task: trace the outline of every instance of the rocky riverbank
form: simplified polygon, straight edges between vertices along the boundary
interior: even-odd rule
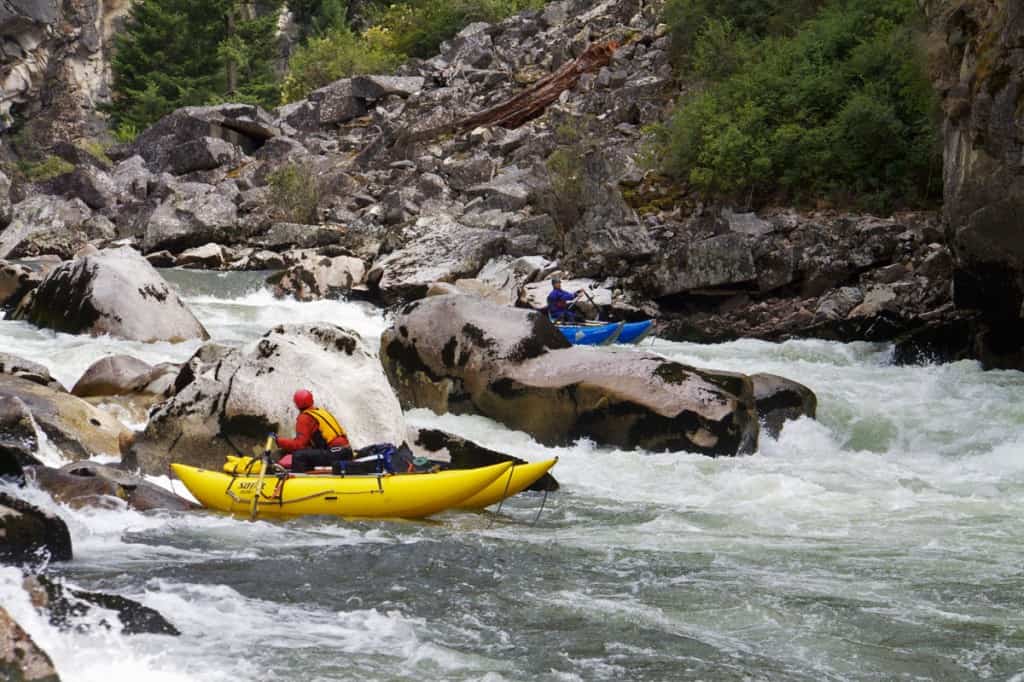
[[[662,119],[678,91],[668,59],[669,39],[654,7],[643,3],[574,1],[519,15],[496,25],[474,24],[443,45],[437,57],[406,63],[396,75],[344,78],[274,112],[238,104],[180,109],[101,160],[68,143],[52,150],[75,168],[42,183],[13,178],[9,226],[0,234],[0,258],[54,254],[67,259],[85,244],[130,243],[155,264],[217,269],[287,268],[274,282],[278,293],[305,299],[354,295],[388,306],[422,297],[433,284],[487,278],[504,256],[542,258],[566,274],[599,283],[610,292],[612,315],[632,319],[653,315],[666,322],[661,335],[672,339],[712,341],[748,337],[772,340],[803,337],[901,342],[900,359],[990,357],[979,340],[986,309],[967,303],[961,286],[954,302],[952,282],[972,269],[969,254],[950,240],[949,214],[903,214],[885,218],[834,211],[761,210],[756,213],[723,206],[703,206],[679,195],[641,165],[645,127]]]

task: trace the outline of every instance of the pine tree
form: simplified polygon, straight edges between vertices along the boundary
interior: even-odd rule
[[[294,20],[300,29],[300,41],[304,43],[309,37],[319,37],[333,29],[348,27],[348,20],[349,2],[345,0],[288,0],[288,6],[293,15]]]
[[[277,91],[274,71],[276,19],[281,0],[262,0],[258,6],[249,0],[139,0],[132,7],[125,29],[115,40],[115,51],[112,63],[113,74],[112,103],[107,108],[115,128],[140,130],[176,108],[225,101],[244,101],[271,106],[275,103]]]

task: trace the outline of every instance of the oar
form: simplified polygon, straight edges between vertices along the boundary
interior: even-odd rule
[[[257,516],[258,512],[259,497],[261,493],[266,471],[269,468],[270,452],[273,446],[273,436],[268,436],[265,446],[261,469],[258,478],[256,489],[254,492],[252,500],[250,520],[255,520]]]

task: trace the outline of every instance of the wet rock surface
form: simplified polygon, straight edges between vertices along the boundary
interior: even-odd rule
[[[0,676],[7,680],[30,682],[59,682],[60,678],[55,669],[51,659],[17,623],[4,608],[0,606]]]
[[[5,492],[0,492],[0,537],[4,538],[0,545],[0,563],[11,565],[40,565],[53,561],[67,561],[72,559],[72,549],[70,533],[63,520]]]
[[[127,434],[127,428],[109,414],[94,407],[87,402],[62,390],[58,390],[15,376],[0,373],[0,396],[17,399],[26,406],[36,424],[65,456],[74,459],[86,459],[102,454],[117,455],[119,451],[119,440]]]

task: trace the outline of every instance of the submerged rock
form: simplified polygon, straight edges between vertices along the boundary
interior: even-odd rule
[[[219,469],[227,454],[249,453],[254,446],[262,447],[269,432],[291,435],[297,414],[291,399],[298,388],[310,389],[318,405],[333,412],[356,448],[379,442],[401,443],[406,433],[401,409],[376,358],[357,333],[329,324],[301,324],[276,326],[259,339],[237,349],[214,344],[203,345],[179,373],[174,397],[155,407],[146,428],[129,448],[125,464],[138,467],[146,474],[163,474],[171,461]]]
[[[131,599],[116,595],[72,589],[60,582],[44,576],[31,576],[25,580],[25,587],[32,594],[34,604],[48,614],[51,625],[63,629],[82,626],[80,620],[96,607],[113,613],[117,620],[120,632],[127,635],[140,634],[158,634],[176,636],[181,633],[160,613]],[[113,626],[105,617],[99,620],[99,625],[107,630]]]
[[[58,517],[4,492],[0,492],[0,537],[4,538],[0,545],[0,563],[11,565],[34,564],[44,564],[50,561],[66,561],[72,559],[72,548],[70,534],[64,521]]]
[[[448,462],[450,469],[472,469],[508,461],[524,463],[521,459],[485,448],[473,442],[437,429],[410,429],[409,442],[414,452],[419,456],[425,456],[431,459]],[[544,491],[554,491],[559,489],[559,484],[550,473],[546,474],[529,486],[527,490]]]
[[[68,333],[110,334],[121,338],[146,342],[163,341],[178,342],[190,339],[206,339],[210,336],[171,287],[145,259],[132,249],[121,247],[79,257],[51,271],[35,291],[31,304],[24,311],[15,313],[16,319],[25,319],[35,324]]]
[[[156,484],[150,483],[140,476],[113,467],[91,462],[76,462],[57,469],[41,466],[26,468],[26,477],[61,502],[75,508],[96,506],[105,507],[125,505],[130,508],[142,511],[159,509],[181,511],[196,509],[197,505],[164,489]]]

